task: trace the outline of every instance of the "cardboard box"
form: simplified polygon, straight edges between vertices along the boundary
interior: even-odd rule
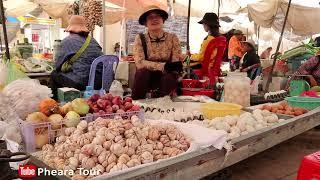
[[[58,88],[58,101],[61,102],[69,102],[77,98],[80,98],[81,96],[81,92],[78,90],[74,88],[71,88],[66,87],[62,88]]]

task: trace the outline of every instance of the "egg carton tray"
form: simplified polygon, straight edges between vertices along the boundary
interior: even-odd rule
[[[20,120],[19,124],[22,137],[24,144],[24,150],[29,153],[34,152],[37,150],[36,146],[35,137],[35,133],[43,135],[43,134],[48,136],[48,143],[54,143],[56,138],[62,131],[65,127],[65,121],[63,120],[62,119],[61,123],[56,125],[56,126],[60,126],[59,128],[55,128],[53,129],[51,124],[50,122],[38,123],[29,123],[25,121]],[[127,112],[123,113],[101,114],[87,114],[87,115],[80,118],[80,120],[84,120],[88,122],[88,123],[93,121],[97,119],[98,118],[106,118],[113,119],[117,116],[119,116],[123,118],[124,119],[129,119],[134,115],[138,116],[140,120],[144,121],[144,112],[145,111],[141,110],[139,111]]]

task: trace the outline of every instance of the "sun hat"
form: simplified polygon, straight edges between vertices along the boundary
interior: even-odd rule
[[[65,30],[67,32],[72,32],[76,33],[83,32],[89,32],[88,28],[86,26],[86,20],[83,16],[77,15],[72,15],[69,21],[69,25],[68,26]]]
[[[158,7],[158,6],[153,5],[151,6],[146,7],[144,11],[140,17],[139,18],[139,24],[141,25],[145,25],[147,17],[150,13],[155,12],[159,13],[159,14],[163,19],[164,21],[168,19],[168,13],[164,10]]]
[[[204,23],[212,26],[219,27],[220,27],[219,23],[219,19],[217,15],[214,13],[206,13],[202,19],[202,20],[197,23],[201,24],[205,24]]]

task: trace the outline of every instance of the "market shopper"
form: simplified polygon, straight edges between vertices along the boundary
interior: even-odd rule
[[[218,16],[214,13],[206,13],[201,21],[197,23],[202,24],[204,29],[208,34],[203,41],[201,48],[199,53],[193,54],[191,56],[191,61],[197,61],[193,65],[194,68],[200,68],[203,76],[208,76],[213,85],[215,80],[220,74],[220,68],[223,56],[226,46],[227,42],[225,37],[220,34],[219,29],[220,25],[219,24],[219,20]]]
[[[241,72],[247,72],[248,76],[251,80],[254,80],[256,77],[257,76],[261,74],[261,64],[260,59],[256,51],[255,47],[254,42],[250,41],[247,41],[243,42],[245,53],[243,57],[243,62],[240,69]]]
[[[86,26],[86,21],[84,17],[78,15],[74,15],[70,18],[69,25],[65,31],[71,33],[66,38],[62,40],[58,56],[56,61],[55,68],[51,75],[51,87],[55,96],[58,88],[63,87],[70,87],[75,88],[79,90],[84,90],[88,84],[90,70],[92,62],[99,56],[103,55],[102,49],[95,39],[89,36],[89,31]],[[102,69],[98,68],[96,77],[94,81],[99,82],[94,84],[98,86],[101,82],[101,75]],[[96,90],[101,87],[95,87]]]
[[[289,84],[291,80],[295,79],[299,76],[301,75],[305,75],[307,78],[311,86],[316,86],[320,85],[320,61],[319,52],[318,55],[311,58],[302,64],[294,74],[292,75],[287,84],[287,89],[289,88]]]
[[[269,59],[270,55],[271,55],[272,47],[269,47],[261,53],[260,58],[263,59]]]
[[[155,96],[161,96],[170,95],[176,88],[179,75],[178,73],[182,71],[181,54],[181,49],[178,37],[174,34],[163,31],[163,24],[168,17],[168,13],[156,6],[149,6],[145,12],[139,17],[139,23],[147,27],[146,33],[137,35],[134,44],[134,58],[137,68],[132,95],[132,99],[141,99],[145,98],[147,93],[151,91],[155,92]]]
[[[233,35],[229,42],[228,52],[228,56],[230,64],[230,68],[232,72],[233,71],[237,69],[239,69],[240,64],[240,60],[243,56],[245,52],[243,45],[241,42],[243,40],[244,36],[241,30],[235,30]]]

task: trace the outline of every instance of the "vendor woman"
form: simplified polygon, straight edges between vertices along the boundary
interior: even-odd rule
[[[139,17],[139,23],[147,27],[146,33],[137,35],[134,44],[134,58],[137,68],[132,95],[133,99],[141,99],[145,98],[147,93],[154,90],[158,92],[158,96],[162,96],[169,95],[176,89],[178,76],[177,74],[166,70],[172,64],[180,63],[182,69],[182,63],[180,62],[181,56],[181,49],[178,37],[174,34],[164,32],[163,27],[165,21],[168,17],[168,13],[156,6],[151,6]]]
[[[320,56],[319,58],[320,53],[318,53],[318,55],[311,58],[301,65],[298,70],[294,73],[288,82],[287,88],[288,86],[290,81],[300,75],[306,75],[308,79],[311,86],[316,86],[320,85]]]
[[[209,77],[210,81],[214,83],[216,77],[220,75],[220,68],[223,56],[226,46],[226,38],[219,33],[219,20],[218,16],[214,13],[206,13],[201,21],[197,23],[202,24],[204,29],[208,34],[203,41],[201,48],[199,53],[191,55],[191,61],[197,61],[198,65],[195,66],[196,63],[192,63],[191,66],[196,69],[201,68],[202,75]]]
[[[55,70],[51,76],[51,87],[53,91],[54,95],[56,95],[57,88],[64,87],[70,87],[75,88],[79,90],[84,90],[88,84],[89,75],[92,62],[99,56],[103,55],[102,49],[95,39],[89,36],[89,31],[86,26],[86,19],[82,16],[74,15],[70,18],[69,25],[65,31],[70,33],[61,43],[61,44],[55,66]],[[96,79],[95,77],[96,82],[101,82],[101,69],[98,69]],[[98,85],[102,83],[94,83]],[[94,87],[97,89],[98,87]]]

